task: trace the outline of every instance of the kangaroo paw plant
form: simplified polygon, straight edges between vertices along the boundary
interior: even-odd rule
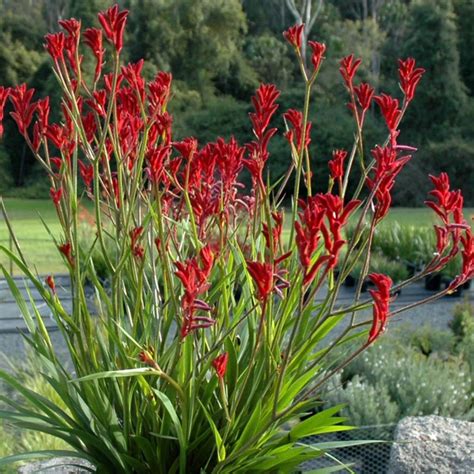
[[[309,41],[310,67],[306,69],[302,54],[302,24],[284,33],[298,60],[306,89],[302,109],[283,112],[288,149],[288,172],[272,185],[266,178],[269,142],[278,131],[273,125],[278,112],[279,91],[273,84],[260,85],[253,98],[250,119],[254,138],[242,145],[233,138],[200,145],[194,137],[174,141],[168,103],[172,96],[172,74],[159,71],[150,83],[142,76],[143,61],[122,66],[121,53],[128,12],[115,5],[97,16],[101,27],[83,30],[78,19],[60,20],[62,31],[45,36],[45,47],[52,59],[54,75],[62,92],[59,123],[50,123],[50,98],[34,100],[35,91],[24,84],[10,88],[0,87],[0,120],[6,107],[51,184],[51,195],[63,233],[55,243],[71,278],[73,310],[66,310],[56,292],[54,276],[38,277],[24,256],[7,219],[15,249],[1,248],[41,294],[67,345],[70,361],[63,360],[56,351],[38,308],[22,296],[8,270],[2,269],[30,330],[26,338],[58,403],[27,389],[11,373],[0,371],[1,378],[19,394],[14,400],[3,397],[1,416],[20,428],[36,430],[64,439],[71,451],[25,453],[4,458],[1,463],[54,455],[84,458],[102,473],[215,473],[292,472],[305,460],[327,454],[332,445],[307,441],[306,437],[350,429],[337,414],[341,406],[323,409],[321,386],[380,336],[393,315],[452,291],[474,276],[474,238],[463,216],[461,192],[451,189],[447,174],[431,178],[435,188],[428,204],[439,217],[432,259],[421,272],[395,286],[385,274],[368,274],[374,230],[390,211],[392,189],[398,175],[416,150],[398,142],[400,124],[424,72],[411,58],[398,62],[402,101],[383,93],[375,95],[373,86],[355,80],[360,61],[352,55],[341,59],[340,70],[349,98],[349,109],[354,119],[355,141],[351,150],[335,150],[328,164],[329,185],[312,182],[310,98],[326,49],[324,44]],[[462,254],[462,271],[446,289],[424,300],[393,310],[391,303],[397,290],[444,266],[458,254]],[[387,127],[387,140],[366,153],[362,137],[367,115],[379,110]],[[357,264],[362,269],[352,303],[343,305],[337,299],[343,281]],[[79,203],[95,211],[89,245],[79,240]],[[360,346],[335,366],[328,362],[331,350],[357,338]],[[98,252],[104,258],[108,279],[98,278],[92,256]],[[361,286],[367,276],[373,284],[369,298],[361,298]],[[89,55],[96,69],[87,74],[83,55]],[[281,205],[285,191],[292,197],[288,212]],[[355,230],[346,241],[344,229],[350,220]],[[244,168],[252,179],[247,187],[241,183]],[[337,327],[331,345],[326,337]]]

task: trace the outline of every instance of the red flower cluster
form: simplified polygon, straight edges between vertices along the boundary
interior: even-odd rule
[[[13,106],[14,110],[11,114],[16,123],[21,134],[26,137],[28,128],[31,123],[36,108],[36,104],[31,102],[35,89],[27,89],[26,83],[21,85],[10,90],[10,100]]]
[[[319,70],[321,63],[323,59],[323,56],[326,50],[326,45],[322,43],[314,41],[308,41],[308,45],[310,46],[312,51],[311,58],[315,73]]]
[[[302,45],[302,34],[305,27],[304,23],[299,25],[295,25],[291,27],[283,33],[284,38],[288,41],[288,43],[298,50],[300,50]]]
[[[63,194],[63,190],[60,186],[58,189],[56,189],[52,187],[50,189],[50,196],[56,208],[57,207],[58,207],[60,203]]]
[[[212,361],[212,365],[214,368],[218,377],[218,378],[223,379],[226,373],[228,360],[229,355],[228,352],[224,352],[224,353],[218,356]]]
[[[87,28],[83,34],[84,38],[84,43],[89,46],[96,60],[96,64],[94,78],[94,82],[97,82],[101,74],[102,68],[104,62],[104,58],[105,50],[103,47],[103,39],[102,30],[95,28]]]
[[[427,270],[432,271],[436,271],[442,268],[452,259],[456,256],[461,245],[463,248],[462,253],[463,261],[462,272],[450,283],[450,289],[453,290],[467,281],[473,276],[473,259],[472,236],[471,227],[465,222],[463,211],[463,197],[460,190],[451,190],[449,178],[447,174],[443,172],[438,177],[430,175],[430,179],[436,188],[429,193],[435,198],[435,201],[424,201],[438,216],[442,220],[442,225],[435,225],[434,227],[436,234],[436,253],[432,262],[427,266]]]
[[[253,130],[257,140],[247,145],[249,156],[245,161],[245,165],[249,170],[255,183],[257,183],[262,191],[266,190],[263,180],[263,170],[269,155],[268,150],[268,144],[270,139],[276,132],[277,128],[268,128],[271,119],[278,108],[276,101],[280,94],[276,87],[272,84],[262,84],[257,90],[256,95],[252,98],[252,102],[255,109],[255,112],[249,114],[253,126]]]
[[[75,264],[73,255],[72,254],[72,246],[70,242],[65,242],[65,243],[58,246],[58,249],[63,256],[64,256],[71,267],[74,267]]]
[[[303,149],[309,146],[311,139],[310,134],[312,125],[309,121],[306,125],[306,130],[304,136],[304,144],[303,141],[303,116],[302,112],[294,109],[290,109],[283,114],[285,120],[291,124],[292,128],[287,132],[286,136],[289,142],[293,144],[293,143],[296,138],[296,148],[299,154],[301,154]]]
[[[56,287],[54,279],[52,275],[48,275],[45,280],[45,282],[47,285],[51,290],[53,294],[56,294]]]
[[[391,134],[395,133],[399,123],[401,116],[401,111],[399,108],[399,104],[398,99],[393,98],[386,94],[382,94],[374,98],[375,102],[379,105],[382,114],[385,120],[387,126]]]
[[[385,147],[377,147],[371,151],[373,157],[376,162],[373,178],[367,177],[366,182],[370,190],[375,190],[375,199],[376,201],[374,218],[376,223],[380,222],[388,213],[392,200],[391,191],[395,183],[395,179],[402,169],[405,164],[411,159],[411,155],[406,155],[401,157],[397,157],[397,148],[390,145]]]
[[[301,264],[304,270],[304,284],[310,284],[323,264],[327,262],[327,269],[333,268],[337,263],[340,251],[345,242],[342,236],[342,229],[350,216],[361,202],[357,200],[352,200],[345,207],[340,196],[329,194],[321,194],[308,198],[307,202],[300,201],[300,206],[303,210],[298,214],[301,222],[295,221],[296,240]],[[320,255],[313,263],[313,257],[318,249],[321,235],[323,236],[326,255]]]
[[[139,244],[139,240],[142,235],[143,231],[143,228],[144,227],[140,226],[135,228],[130,232],[131,246],[131,251],[133,256],[138,259],[143,259],[145,252],[143,246]]]
[[[413,99],[415,92],[417,86],[423,75],[425,71],[423,68],[415,68],[416,64],[414,58],[408,58],[404,60],[399,59],[399,69],[398,69],[400,80],[400,85],[404,93],[407,104]]]
[[[184,338],[191,332],[197,329],[209,327],[215,323],[214,319],[208,317],[196,315],[196,311],[200,310],[208,312],[212,310],[208,304],[198,298],[198,296],[206,292],[209,287],[209,282],[208,280],[214,264],[214,254],[208,245],[199,252],[199,258],[188,259],[184,263],[175,261],[175,265],[178,270],[175,272],[177,277],[181,280],[185,290],[182,300],[181,305],[183,312],[183,320],[181,328],[181,337]]]
[[[259,300],[264,304],[273,291],[281,297],[283,297],[282,289],[289,287],[289,282],[283,278],[286,271],[277,269],[277,265],[290,254],[286,254],[275,261],[275,264],[265,262],[251,261],[247,261],[247,270],[257,286]]]
[[[368,290],[372,296],[374,301],[373,316],[373,321],[367,344],[371,343],[381,334],[385,331],[389,314],[389,306],[391,299],[390,293],[393,283],[390,277],[380,274],[373,273],[368,275],[373,284],[376,286],[376,290]]]
[[[3,132],[3,125],[4,107],[7,99],[10,93],[10,89],[2,86],[0,86],[0,138],[2,138]]]
[[[128,10],[119,11],[119,6],[116,4],[104,12],[98,14],[98,18],[106,37],[113,45],[117,53],[121,52],[123,45],[123,35],[128,14]]]
[[[262,232],[264,236],[267,248],[272,249],[274,254],[276,254],[278,250],[280,245],[280,241],[283,227],[283,212],[272,212],[272,217],[274,224],[271,229],[271,233],[267,223],[262,224],[263,228]]]
[[[360,58],[354,60],[354,55],[352,54],[345,57],[340,61],[340,66],[339,70],[349,91],[353,91],[353,80],[356,73],[362,61]]]
[[[331,176],[334,180],[341,180],[344,174],[344,162],[347,156],[347,151],[343,150],[334,150],[332,154],[332,160],[329,161],[328,164],[330,170]]]

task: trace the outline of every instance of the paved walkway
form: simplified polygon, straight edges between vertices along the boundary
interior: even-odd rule
[[[24,341],[22,333],[26,331],[26,327],[15,301],[5,280],[0,280],[0,351],[13,361],[20,361],[25,358]],[[410,310],[391,319],[390,326],[408,323],[417,326],[428,325],[441,329],[447,329],[449,321],[452,316],[454,306],[466,299],[474,303],[474,292],[472,288],[463,292],[462,297],[444,297],[437,301]],[[40,297],[37,291],[29,285],[25,286],[21,279],[16,279],[23,295],[27,297],[29,292],[37,305],[40,313],[44,318],[45,323],[50,332],[52,339],[58,350],[67,354],[65,346],[60,333],[47,307]],[[431,294],[424,289],[422,284],[415,284],[403,290],[402,294],[392,303],[392,308],[396,309],[427,297]],[[67,311],[71,310],[72,304],[70,290],[70,283],[67,276],[55,278],[58,295]],[[342,305],[350,305],[354,297],[354,289],[342,287],[338,302]],[[3,357],[0,356],[0,367],[8,367]],[[366,293],[362,298],[367,298]]]

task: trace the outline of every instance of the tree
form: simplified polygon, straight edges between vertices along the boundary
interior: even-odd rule
[[[460,59],[460,69],[463,80],[469,91],[471,96],[474,96],[474,30],[473,26],[474,22],[474,0],[455,0],[454,5],[454,9],[455,9],[459,40],[458,42]]]
[[[452,135],[454,127],[459,124],[467,101],[466,90],[460,75],[459,52],[457,48],[457,32],[452,0],[415,0],[412,4],[409,11],[409,21],[407,27],[402,54],[414,57],[419,65],[427,69],[418,90],[416,99],[410,107],[407,118],[411,127],[407,127],[422,140],[423,134],[427,136],[447,137]]]

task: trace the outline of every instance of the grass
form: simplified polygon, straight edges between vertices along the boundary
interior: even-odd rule
[[[65,266],[41,219],[42,219],[56,238],[61,240],[61,229],[57,219],[55,210],[50,200],[33,200],[10,198],[4,199],[6,209],[23,252],[29,262],[35,266],[39,274],[65,273]],[[389,225],[396,221],[402,225],[429,226],[436,222],[434,214],[429,208],[393,208],[382,225]],[[9,247],[9,236],[7,227],[3,218],[0,214],[0,244]],[[0,263],[9,269],[10,262],[4,254],[0,253]],[[285,220],[285,235],[289,235],[289,228],[291,217],[288,213]],[[466,218],[474,217],[474,208],[467,208],[466,213]],[[18,273],[17,269],[13,268],[14,273]]]
[[[61,229],[56,216],[56,212],[50,200],[33,200],[10,198],[4,199],[6,210],[16,236],[27,261],[34,265],[39,274],[60,273],[66,272],[62,259],[41,219],[43,219],[50,231],[57,239],[61,239]],[[11,246],[8,229],[4,217],[0,214],[0,244],[7,247]],[[10,262],[4,253],[0,251],[0,263],[10,270]],[[13,273],[17,274],[18,270],[13,266]]]

